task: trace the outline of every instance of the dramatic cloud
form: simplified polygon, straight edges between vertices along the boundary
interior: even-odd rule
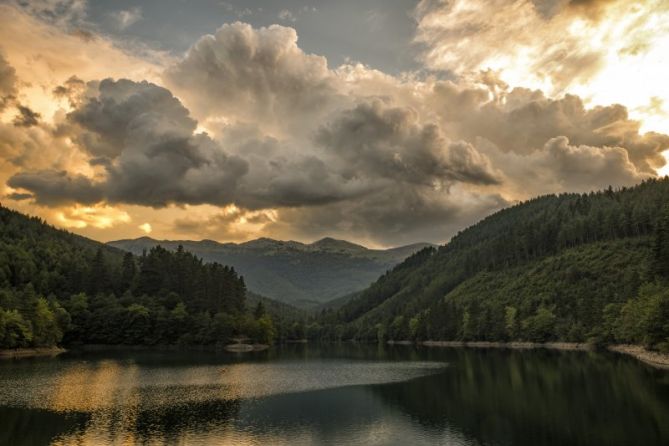
[[[627,150],[620,147],[595,147],[584,145],[573,145],[564,135],[548,140],[542,149],[528,154],[521,154],[514,152],[502,152],[495,147],[482,144],[482,148],[490,157],[494,165],[502,166],[506,177],[504,182],[506,192],[513,196],[523,196],[529,190],[534,195],[561,192],[587,192],[613,186],[630,186],[654,175],[639,170],[629,159]]]
[[[549,139],[565,135],[573,144],[600,147],[622,147],[627,151],[630,159],[639,170],[651,174],[665,163],[661,152],[669,148],[669,136],[652,132],[644,134],[640,132],[640,122],[630,119],[626,108],[622,105],[600,106],[587,108],[578,96],[567,95],[559,99],[548,99],[539,91],[516,88],[509,92],[502,91],[495,100],[489,100],[490,90],[478,88],[461,89],[448,81],[434,86],[434,107],[450,129],[460,137],[472,141],[483,137],[505,152],[514,151],[525,155],[542,149]]]
[[[15,117],[13,122],[15,126],[22,127],[29,127],[37,125],[39,122],[40,114],[32,110],[28,107],[20,105],[17,105],[18,115]]]
[[[520,87],[488,64],[495,51],[482,47],[501,37],[489,31],[475,11],[501,15],[501,22],[522,35],[509,38],[525,45],[539,44],[526,28],[475,0],[465,5],[458,2],[420,2],[419,36],[427,46],[429,67],[451,71],[449,76],[412,73],[394,76],[354,62],[330,69],[324,57],[305,53],[298,45],[295,29],[276,25],[258,29],[242,23],[229,24],[198,40],[182,58],[155,64],[122,51],[102,35],[87,40],[10,7],[0,6],[0,36],[24,36],[7,42],[6,57],[0,59],[0,97],[6,98],[0,114],[0,180],[5,186],[4,197],[22,209],[31,209],[57,223],[104,239],[151,233],[156,236],[242,240],[259,236],[308,240],[328,235],[382,246],[423,240],[441,242],[465,226],[502,207],[537,194],[587,190],[638,183],[664,165],[663,151],[669,150],[669,135],[643,131],[642,124],[625,105],[594,105],[578,94],[554,94],[561,76],[587,79],[600,65],[571,61],[582,50],[551,58],[562,66],[528,64],[528,70],[552,83],[550,91]],[[522,24],[532,26],[575,19],[594,24],[605,23],[614,2],[601,1],[513,0]],[[514,55],[515,45],[504,41],[499,44],[505,55]],[[457,58],[430,58],[449,48]],[[659,98],[647,107],[663,108]]]
[[[502,79],[510,85],[541,89],[552,96],[572,92],[600,104],[622,102],[641,118],[650,117],[642,108],[655,96],[669,97],[669,85],[666,81],[669,71],[665,60],[669,46],[669,3],[663,0],[649,0],[641,2],[630,0],[605,1],[533,0],[422,0],[417,9],[418,31],[415,39],[425,47],[423,58],[428,67],[466,76],[487,70],[498,72]],[[669,131],[669,126],[659,121],[648,122],[654,130]]]
[[[221,26],[215,34],[202,37],[188,52],[185,58],[167,70],[165,77],[167,83],[193,110],[197,117],[226,117],[230,119],[252,122],[277,132],[288,127],[292,129],[304,127],[305,119],[312,120],[328,110],[337,97],[337,80],[328,68],[326,58],[305,54],[297,45],[297,34],[294,29],[276,25],[267,28],[253,29],[250,25],[238,23]]]
[[[91,98],[68,116],[71,121],[81,127],[82,132],[76,137],[83,148],[93,156],[92,163],[104,167],[104,178],[99,181],[82,175],[72,175],[57,171],[23,172],[12,177],[8,183],[12,188],[20,188],[33,192],[38,203],[53,205],[72,202],[91,204],[101,202],[139,204],[158,207],[173,203],[228,203],[232,199],[237,180],[246,173],[247,165],[240,159],[227,156],[219,146],[205,134],[194,134],[196,122],[190,118],[188,112],[168,90],[146,82],[137,83],[127,80],[103,80],[99,85],[99,95]]]
[[[641,173],[628,158],[628,151],[619,147],[595,147],[582,145],[578,146],[570,145],[567,137],[561,136],[547,141],[545,148],[545,160],[544,169],[554,171],[554,177],[562,183],[562,187],[566,189],[586,191],[596,188],[602,188],[604,184],[612,184],[629,186],[637,183],[649,175]]]
[[[497,184],[498,179],[488,159],[477,151],[472,145],[465,142],[449,142],[436,124],[421,125],[414,109],[390,107],[378,99],[345,111],[329,125],[320,130],[317,139],[341,163],[339,167],[342,176],[346,178],[364,178],[368,176],[375,176],[400,182],[437,188],[443,188],[456,181],[477,184]]]

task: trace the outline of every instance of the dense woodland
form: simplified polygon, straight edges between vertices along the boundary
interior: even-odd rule
[[[139,257],[54,228],[35,218],[30,218],[5,208],[0,208],[0,348],[42,347],[60,344],[145,344],[196,344],[201,345],[228,344],[233,336],[249,336],[254,342],[271,343],[277,333],[272,319],[265,309],[263,300],[256,298],[253,307],[246,309],[246,285],[233,268],[215,263],[206,263],[182,249],[172,252],[157,246]]]
[[[610,343],[635,343],[669,352],[669,178],[648,180],[635,187],[584,194],[567,194],[542,196],[498,212],[458,234],[447,245],[423,250],[388,272],[366,290],[337,309],[327,309],[305,328],[308,336],[320,339],[352,339],[364,341],[409,340],[512,341],[560,341]]]

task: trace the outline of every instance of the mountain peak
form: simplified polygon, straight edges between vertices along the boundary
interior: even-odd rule
[[[358,245],[348,241],[335,239],[331,237],[326,237],[314,242],[309,245],[310,247],[322,250],[328,250],[351,251],[364,251],[368,250],[364,246]]]

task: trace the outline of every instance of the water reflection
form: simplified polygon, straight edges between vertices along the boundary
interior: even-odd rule
[[[208,353],[145,352],[74,355],[51,359],[0,362],[0,444],[22,445],[179,444],[362,444],[545,445],[669,445],[669,373],[650,369],[627,358],[603,354],[482,350],[387,348],[345,345],[333,346],[292,346],[246,357]]]

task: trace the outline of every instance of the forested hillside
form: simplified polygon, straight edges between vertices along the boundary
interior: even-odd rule
[[[207,263],[180,248],[173,252],[156,246],[139,257],[51,227],[40,221],[0,206],[0,348],[39,347],[62,343],[133,344],[226,344],[233,335],[244,334],[259,342],[270,342],[276,333],[273,321],[264,308],[268,304],[255,298],[254,307],[246,309],[246,284],[233,268],[216,263]]]
[[[373,340],[444,340],[618,342],[632,342],[663,350],[669,347],[669,178],[645,181],[636,187],[585,194],[568,194],[543,196],[498,212],[458,234],[445,246],[426,249],[414,255],[382,277],[359,296],[336,310],[325,311],[310,332],[321,338]]]

